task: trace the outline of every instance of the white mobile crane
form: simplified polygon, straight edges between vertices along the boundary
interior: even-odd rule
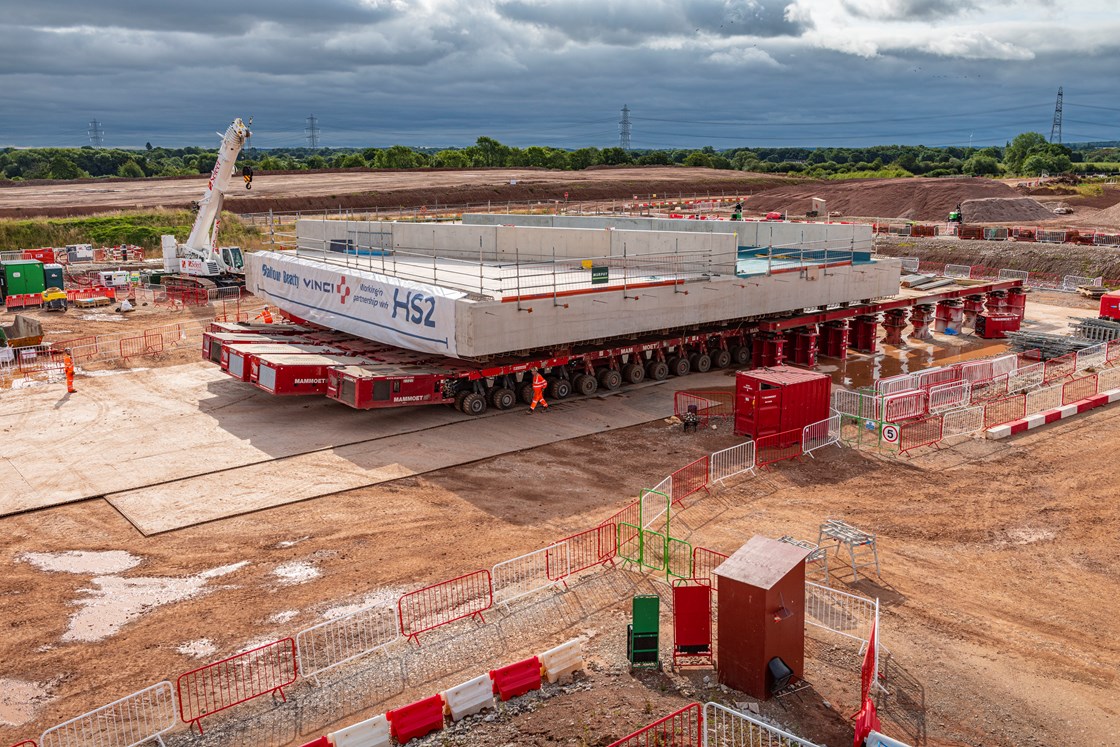
[[[250,133],[248,125],[237,117],[226,130],[205,192],[198,204],[198,212],[187,242],[179,245],[175,236],[165,235],[161,237],[165,271],[174,275],[164,279],[164,284],[208,288],[244,284],[244,260],[240,247],[219,247],[217,241],[224,195],[229,187],[235,162]],[[251,189],[252,170],[245,166],[243,173],[246,189]]]

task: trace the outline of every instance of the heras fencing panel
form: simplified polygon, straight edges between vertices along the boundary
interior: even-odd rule
[[[811,455],[813,451],[825,446],[838,443],[840,438],[840,420],[841,416],[837,414],[826,419],[806,426],[802,430],[802,453]]]
[[[402,595],[398,600],[398,616],[401,634],[415,641],[419,634],[458,620],[469,617],[483,618],[481,613],[493,606],[494,597],[490,570],[483,569]]]
[[[958,381],[932,386],[929,390],[929,400],[928,407],[930,412],[939,412],[964,406],[970,402],[971,386],[970,382],[964,381]]]
[[[321,623],[299,632],[296,637],[298,659],[300,672],[305,677],[313,677],[332,668],[387,647],[401,637],[396,610],[391,607],[382,606],[367,608]]]
[[[811,582],[806,582],[805,613],[806,624],[823,629],[863,642],[868,640],[876,615],[876,600],[837,590]]]
[[[285,699],[283,688],[294,683],[297,677],[297,659],[295,639],[285,638],[249,650],[183,674],[178,677],[176,684],[180,717],[184,723],[197,724],[202,734],[201,719],[263,695],[277,692]]]
[[[1098,378],[1096,374],[1089,375],[1075,378],[1071,378],[1065,381],[1062,388],[1062,405],[1067,405],[1072,404],[1093,396],[1098,393]]]
[[[743,473],[752,471],[755,467],[754,442],[750,441],[711,454],[709,464],[709,483],[715,483]]]
[[[678,504],[685,498],[701,490],[708,492],[708,484],[710,465],[709,456],[706,455],[671,473],[671,493],[673,502]]]
[[[918,385],[915,377],[909,374],[903,374],[880,379],[875,382],[875,391],[881,395],[893,394],[904,391],[917,389]]]
[[[1107,364],[1107,348],[1106,344],[1102,343],[1077,351],[1076,355],[1077,361],[1076,367],[1078,371],[1095,370],[1102,368]]]
[[[756,439],[756,465],[761,467],[781,461],[796,458],[802,455],[801,440],[802,433],[800,429],[796,429],[766,436]]]
[[[1025,393],[1026,399],[1025,407],[1027,415],[1057,408],[1062,405],[1063,384],[1059,382],[1051,386],[1030,391]]]
[[[1068,376],[1076,372],[1077,368],[1077,353],[1070,353],[1060,357],[1049,360],[1045,362],[1044,375],[1044,381],[1049,383]]]
[[[562,542],[496,564],[492,569],[494,603],[508,605],[515,600],[561,583],[569,574],[570,564],[568,545]]]
[[[693,578],[709,580],[713,590],[717,590],[717,583],[713,571],[729,557],[729,555],[703,547],[698,546],[693,548],[692,569]]]
[[[945,438],[973,433],[984,428],[984,407],[968,407],[944,413],[942,417],[942,437]]]
[[[704,747],[819,747],[817,745],[748,715],[716,703],[709,702],[704,705],[703,712]],[[652,741],[649,745],[658,744]]]
[[[700,703],[693,703],[650,724],[612,743],[607,747],[703,747],[703,716]]]
[[[1026,394],[1019,394],[989,402],[984,405],[984,428],[990,428],[1024,418],[1026,414]]]
[[[551,580],[559,580],[591,568],[612,562],[617,552],[617,526],[613,523],[608,523],[570,536],[556,542],[546,548],[546,573]]]
[[[895,423],[908,419],[919,417],[927,413],[928,409],[928,393],[924,390],[916,390],[889,395],[884,398],[883,409],[883,420]]]
[[[133,747],[154,739],[163,746],[162,735],[171,730],[176,724],[176,706],[171,682],[164,681],[46,730],[39,739],[40,747]]]
[[[966,279],[970,278],[971,272],[971,266],[955,264],[946,264],[944,270],[944,276],[947,277],[957,279]]]
[[[899,454],[905,454],[914,449],[935,444],[941,441],[943,434],[943,419],[939,414],[920,420],[899,424]]]

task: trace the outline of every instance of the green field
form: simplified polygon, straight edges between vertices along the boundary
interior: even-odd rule
[[[70,244],[89,243],[96,247],[126,244],[141,246],[147,249],[159,250],[161,234],[173,234],[181,241],[187,238],[194,220],[194,212],[183,210],[158,210],[138,212],[126,212],[104,216],[68,218],[16,219],[0,219],[0,250],[7,251],[47,246],[60,247]],[[223,213],[220,231],[221,243],[225,245],[256,246],[260,241],[259,229],[244,226],[235,214]]]

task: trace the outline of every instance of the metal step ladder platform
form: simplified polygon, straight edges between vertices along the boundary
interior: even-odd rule
[[[859,529],[841,520],[828,519],[819,526],[818,546],[827,552],[829,546],[835,548],[835,554],[839,555],[841,546],[846,547],[853,572],[853,581],[859,580],[859,568],[874,567],[876,576],[881,577],[879,560],[877,550],[876,535]]]

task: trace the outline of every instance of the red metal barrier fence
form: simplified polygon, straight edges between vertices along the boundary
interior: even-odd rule
[[[1024,393],[989,402],[984,407],[984,428],[990,428],[1026,417],[1026,394]]]
[[[616,535],[616,553],[623,548],[627,547],[638,539],[642,522],[640,501],[635,501],[617,512],[599,525],[599,529],[606,526],[615,527]]]
[[[756,439],[755,463],[757,467],[762,467],[776,462],[795,458],[800,456],[802,452],[801,429],[797,429],[765,436]]]
[[[672,503],[678,503],[686,497],[701,490],[707,491],[708,480],[709,476],[710,457],[707,455],[677,470],[671,475],[672,495]]]
[[[734,416],[734,392],[728,391],[687,390],[676,392],[674,398],[674,413],[677,418],[682,420],[689,411],[690,406],[696,408],[696,413],[699,418],[700,425],[707,425],[711,419],[724,420],[731,420]]]
[[[1067,380],[1062,389],[1062,406],[1074,403],[1092,396],[1098,393],[1098,378],[1096,374],[1092,374],[1082,377]]]
[[[119,341],[120,354],[122,358],[126,359],[130,357],[156,354],[164,350],[164,342],[162,334],[158,333],[145,332],[142,336],[123,338]]]
[[[943,429],[943,418],[939,416],[933,416],[920,420],[899,425],[899,454],[904,454],[914,449],[938,443],[942,439]]]
[[[190,724],[197,724],[202,734],[201,719],[265,694],[278,692],[286,700],[282,688],[292,684],[297,678],[296,644],[294,638],[284,638],[180,675],[176,683],[181,721]]]
[[[1066,355],[1046,361],[1044,367],[1044,382],[1048,383],[1055,380],[1068,376],[1076,372],[1077,361],[1077,353],[1070,353]]]
[[[546,549],[546,572],[549,580],[556,581],[568,576],[599,565],[604,565],[611,562],[617,553],[617,524],[609,522],[559,540]],[[559,562],[561,547],[567,544],[567,564]]]
[[[969,404],[974,405],[981,405],[985,403],[1002,397],[1007,394],[1010,378],[1008,374],[1003,375],[989,379],[972,382],[971,387]]]
[[[693,548],[692,558],[693,578],[710,580],[713,590],[716,590],[716,581],[712,571],[730,556],[704,547],[697,546]]]
[[[693,703],[611,744],[607,747],[701,747],[703,738],[703,717],[700,703]]]
[[[11,747],[38,747],[36,742],[33,740],[26,740],[26,741],[18,743]]]
[[[481,613],[493,606],[493,592],[490,570],[483,569],[402,595],[398,601],[398,617],[402,635],[414,640],[422,633],[466,617],[476,617],[483,619]]]

